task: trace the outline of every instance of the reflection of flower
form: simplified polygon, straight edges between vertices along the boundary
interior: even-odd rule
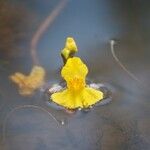
[[[76,51],[77,53],[77,47],[75,42],[73,38],[72,37],[68,37],[66,40],[66,43],[64,48],[61,52],[61,55],[63,59],[63,60],[65,64],[68,58],[73,57],[73,56],[75,53]]]
[[[10,76],[10,79],[19,86],[19,93],[22,95],[30,95],[43,84],[45,75],[45,71],[42,67],[38,66],[34,66],[31,72],[28,76],[18,72],[13,75]]]
[[[103,99],[103,94],[102,92],[89,87],[86,84],[85,79],[88,72],[88,69],[86,65],[82,62],[80,58],[76,57],[74,57],[68,59],[64,67],[62,68],[61,73],[62,77],[66,80],[67,84],[67,89],[63,90],[64,91],[54,93],[51,97],[54,102],[60,105],[70,109],[81,108],[87,108],[90,106]]]

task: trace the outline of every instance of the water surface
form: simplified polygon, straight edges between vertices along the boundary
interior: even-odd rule
[[[30,55],[30,43],[32,38],[38,27],[42,22],[58,4],[60,1],[33,0],[8,1],[0,1],[2,9],[0,21],[2,27],[0,30],[1,39],[0,54],[0,139],[0,149],[5,150],[27,150],[47,150],[51,149],[72,150],[76,149],[81,150],[146,150],[150,149],[150,134],[149,130],[150,124],[150,107],[149,100],[150,84],[149,75],[150,77],[149,42],[150,33],[149,26],[149,19],[150,12],[148,6],[150,3],[146,1],[134,0],[130,1],[116,0],[83,0],[69,1],[65,8],[40,39],[37,46],[37,50],[38,58],[42,66],[46,69],[47,75],[47,83],[51,85],[60,81],[60,77],[59,70],[62,63],[59,53],[64,44],[65,38],[72,35],[75,38],[79,48],[78,56],[82,58],[89,68],[89,73],[88,77],[92,82],[102,83],[112,91],[112,100],[109,104],[93,108],[92,110],[87,112],[79,111],[73,114],[69,114],[62,110],[58,110],[47,105],[41,91],[37,91],[32,97],[23,97],[18,94],[17,87],[7,77],[17,71],[25,73],[29,73],[32,67],[32,59]],[[117,43],[115,47],[117,58],[143,83],[140,84],[131,78],[116,62],[112,56],[109,41],[114,38]],[[24,105],[28,105],[20,109],[13,109]],[[26,107],[30,105],[34,107]]]

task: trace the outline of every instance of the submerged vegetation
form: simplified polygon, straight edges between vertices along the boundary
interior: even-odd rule
[[[10,76],[10,78],[13,82],[17,84],[19,88],[19,93],[24,96],[31,95],[38,89],[43,85],[45,76],[45,71],[43,67],[41,67],[38,59],[37,52],[37,45],[39,40],[43,34],[47,29],[54,21],[60,13],[64,8],[65,7],[68,0],[62,0],[50,14],[43,22],[39,27],[33,36],[33,37],[30,44],[31,48],[30,50],[33,63],[33,67],[30,74],[29,75],[25,75],[21,73],[18,72]]]
[[[17,84],[19,88],[19,92],[21,95],[25,95],[24,96],[33,94],[33,92],[43,85],[44,81],[45,73],[45,71],[42,67],[38,66],[34,66],[29,75],[25,75],[21,73],[17,72],[13,75],[10,76],[10,78],[13,82]]]

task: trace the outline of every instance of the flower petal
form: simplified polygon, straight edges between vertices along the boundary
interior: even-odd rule
[[[71,78],[77,77],[84,78],[85,78],[88,72],[88,70],[87,66],[83,63],[79,57],[72,57],[74,58],[69,58],[67,61],[67,62],[63,68],[61,72],[62,77],[67,81],[68,80]]]
[[[65,107],[69,109],[83,108],[87,108],[94,104],[103,99],[103,93],[101,91],[95,90],[96,89],[86,87],[86,88],[79,93],[74,93],[67,89],[61,92],[54,93],[51,97],[53,101],[61,106]]]

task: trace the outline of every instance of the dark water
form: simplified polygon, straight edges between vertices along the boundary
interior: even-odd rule
[[[59,1],[53,0],[50,1],[46,0],[23,0],[17,1],[1,0],[0,3],[0,60],[0,150],[51,150],[55,149],[68,150],[72,150],[76,149],[81,150],[150,150],[150,117],[150,82],[149,78],[150,74],[150,46],[149,42],[150,36],[149,21],[150,12],[149,8],[150,2],[143,0],[92,0],[75,0],[77,1],[70,0],[57,18],[40,39],[37,46],[38,57],[42,66],[46,69],[47,75],[47,83],[51,85],[60,81],[59,69],[62,63],[59,53],[61,48],[63,48],[66,36],[72,36],[76,39],[79,49],[78,55],[85,61],[89,68],[89,73],[88,77],[92,82],[102,83],[112,91],[112,100],[109,104],[93,108],[92,110],[87,112],[79,111],[74,114],[69,114],[62,110],[55,109],[47,105],[42,92],[38,90],[32,97],[23,97],[18,94],[17,87],[7,77],[17,71],[25,73],[29,73],[32,67],[32,59],[30,55],[30,44],[32,37],[41,23],[59,3]],[[115,48],[117,56],[124,65],[139,79],[142,84],[132,79],[116,62],[111,53],[109,41],[114,38],[117,42]]]

